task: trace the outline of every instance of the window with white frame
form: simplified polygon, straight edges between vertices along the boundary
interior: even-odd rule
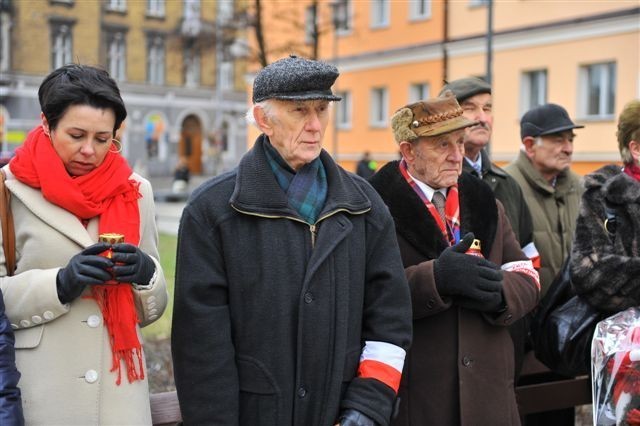
[[[51,51],[51,63],[52,69],[56,69],[64,65],[72,62],[72,35],[71,26],[67,24],[52,24]]]
[[[409,20],[422,20],[427,19],[431,17],[431,0],[410,0],[409,5]]]
[[[340,102],[336,102],[332,105],[336,108],[336,124],[338,128],[343,129],[347,129],[351,128],[352,123],[351,122],[352,118],[351,116],[352,104],[351,93],[348,91],[340,91],[342,92],[337,92],[337,96],[339,96],[342,98]]]
[[[373,28],[385,27],[389,25],[390,5],[389,0],[371,0],[370,3],[371,18],[371,22],[370,26]]]
[[[370,95],[371,100],[370,105],[371,105],[370,116],[370,125],[373,127],[385,127],[387,122],[388,114],[388,92],[386,88],[372,88]]]
[[[184,80],[185,86],[190,87],[194,87],[199,85],[200,83],[201,70],[200,53],[196,46],[192,45],[185,46],[184,53]]]
[[[121,31],[113,31],[107,33],[107,44],[106,48],[107,58],[107,69],[110,75],[115,79],[119,81],[124,81],[126,78],[126,42],[125,33]]]
[[[313,4],[306,7],[305,12],[305,42],[309,44],[315,40],[317,36],[317,5]]]
[[[488,4],[488,0],[469,0],[469,6],[474,7],[483,6]]]
[[[127,1],[125,0],[107,0],[106,6],[107,10],[112,11],[122,12],[126,12],[127,6]]]
[[[10,66],[11,48],[10,37],[10,33],[11,17],[9,13],[0,10],[0,72],[5,72],[9,71]]]
[[[593,64],[581,67],[580,74],[580,81],[581,85],[580,90],[581,97],[580,106],[580,112],[581,116],[591,118],[609,118],[614,115],[614,110],[616,90],[616,62]]]
[[[159,17],[165,17],[165,0],[147,0],[147,6],[146,13],[148,16]]]
[[[225,61],[220,64],[219,73],[219,78],[220,88],[224,91],[228,91],[233,90],[234,86],[234,63],[231,61]]]
[[[164,84],[165,74],[165,46],[164,39],[160,36],[156,35],[148,36],[147,49],[148,54],[147,59],[147,82],[151,84],[161,85]]]
[[[429,98],[429,83],[415,83],[410,85],[409,92],[409,103],[418,102],[416,101],[424,100]]]
[[[350,0],[335,0],[332,4],[332,21],[334,28],[338,34],[350,32],[352,26],[351,17],[351,7],[352,5]]]
[[[542,105],[547,103],[547,70],[534,70],[534,71],[523,72],[521,79],[521,112],[523,113],[537,106]]]

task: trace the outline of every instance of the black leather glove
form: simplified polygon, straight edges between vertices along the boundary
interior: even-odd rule
[[[444,250],[434,264],[434,273],[436,285],[439,293],[444,296],[451,296],[458,305],[467,308],[487,312],[495,312],[503,308],[503,297],[502,293],[503,281],[503,272],[497,265],[481,257],[465,254],[474,240],[474,233],[467,233],[461,241],[455,245]]]
[[[360,412],[356,410],[352,409],[347,409],[341,413],[339,420],[339,426],[376,426],[376,423],[372,419]]]
[[[64,304],[71,302],[79,296],[87,285],[99,285],[111,279],[111,274],[108,270],[114,265],[111,259],[98,255],[111,247],[108,243],[98,243],[84,249],[84,250],[72,257],[66,267],[60,269],[57,275],[56,280],[57,292],[60,302]]]
[[[112,246],[112,259],[115,263],[113,270],[114,279],[119,282],[134,283],[140,285],[148,285],[155,271],[155,264],[149,255],[145,253],[137,247],[131,244],[125,243],[119,243]]]

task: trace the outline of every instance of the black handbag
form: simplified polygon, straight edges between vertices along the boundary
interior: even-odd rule
[[[574,292],[571,284],[570,271],[570,260],[568,256],[547,292],[541,301],[533,318],[531,331],[536,357],[549,368],[557,373],[572,377],[590,373],[591,351],[591,343],[596,324],[607,316],[590,305]]]

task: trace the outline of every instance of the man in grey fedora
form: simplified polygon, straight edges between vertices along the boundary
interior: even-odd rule
[[[273,63],[258,72],[253,85],[253,104],[248,115],[262,133],[234,170],[210,180],[194,192],[183,213],[179,234],[172,340],[176,388],[185,424],[245,425],[356,426],[389,425],[405,357],[411,338],[411,309],[409,292],[395,236],[393,220],[381,199],[365,180],[342,169],[321,146],[330,115],[330,102],[340,100],[330,90],[339,73],[333,65],[292,56]]]

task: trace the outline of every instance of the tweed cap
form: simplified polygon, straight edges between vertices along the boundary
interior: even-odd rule
[[[340,101],[340,97],[333,94],[331,88],[340,73],[335,66],[322,62],[298,57],[293,55],[286,58],[281,59],[263,68],[256,76],[253,87],[253,102],[257,103],[267,99],[296,100],[321,100]]]
[[[460,103],[469,98],[478,94],[486,93],[491,94],[491,86],[485,81],[476,77],[469,77],[455,80],[447,83],[443,88],[440,93],[441,94],[448,90],[452,91],[459,103]]]
[[[520,125],[521,129],[521,140],[528,136],[535,137],[558,133],[576,128],[583,128],[584,126],[575,124],[570,118],[567,112],[562,106],[555,104],[547,104],[535,107],[528,111],[522,116]]]
[[[435,136],[451,132],[471,126],[475,125],[479,122],[470,120],[463,116],[463,112],[455,97],[451,91],[445,91],[441,96],[407,105],[395,112],[391,119],[392,128],[396,142],[411,141],[423,136]]]

